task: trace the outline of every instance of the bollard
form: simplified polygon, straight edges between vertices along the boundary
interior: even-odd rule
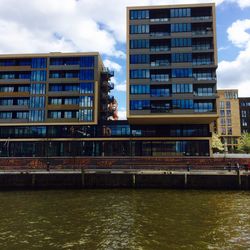
[[[136,175],[134,174],[133,173],[132,178],[133,184],[132,182],[134,189],[136,186]]]
[[[85,172],[83,168],[81,168],[81,182],[83,189],[85,186]]]

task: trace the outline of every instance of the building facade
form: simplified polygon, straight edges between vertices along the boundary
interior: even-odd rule
[[[149,124],[176,125],[183,124],[208,126],[217,119],[216,100],[216,79],[217,57],[215,19],[215,4],[199,4],[193,5],[150,6],[144,7],[127,7],[127,111],[129,124]],[[193,138],[198,141],[201,138]]]
[[[241,135],[240,113],[239,104],[238,94],[238,90],[234,89],[229,89],[231,90],[218,90],[217,92],[218,94],[217,105],[219,117],[217,120],[217,132],[220,137],[223,144],[226,152],[234,152],[236,149],[238,144],[238,140]]]
[[[245,97],[243,98],[239,98],[240,115],[241,131],[243,133],[250,133],[250,99],[249,97]]]
[[[127,95],[128,121],[110,121],[117,119],[117,101],[108,93],[115,87],[110,81],[114,73],[104,67],[99,53],[63,53],[4,55],[0,55],[0,156],[28,157],[81,156],[122,156],[126,157],[141,156],[209,156],[211,152],[211,137],[210,124],[217,119],[216,98],[216,78],[217,56],[215,28],[215,7],[213,4],[185,5],[143,7],[128,7],[127,62]]]

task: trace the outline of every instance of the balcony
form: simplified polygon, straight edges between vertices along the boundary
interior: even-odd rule
[[[191,18],[193,19],[191,20],[196,21],[212,21],[212,16],[196,16]]]
[[[170,51],[170,48],[167,46],[151,46],[150,49],[151,52],[161,52]]]
[[[152,37],[161,37],[170,36],[170,33],[168,32],[151,32],[150,35]]]
[[[170,64],[168,60],[157,60],[155,61],[150,63],[151,67],[157,67],[166,66],[170,66]]]
[[[114,71],[110,70],[108,67],[104,67],[102,73],[102,75],[107,76],[109,78],[113,77],[114,75]]]
[[[152,18],[151,17],[150,22],[154,23],[155,22],[168,22],[169,20],[169,18]]]

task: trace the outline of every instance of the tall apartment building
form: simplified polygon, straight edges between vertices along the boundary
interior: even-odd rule
[[[238,140],[241,135],[240,113],[239,104],[238,94],[238,90],[234,89],[229,89],[231,90],[218,90],[217,92],[218,94],[217,105],[219,116],[217,120],[217,132],[220,137],[222,142],[224,145],[225,151],[232,152],[236,149],[238,144]]]
[[[250,133],[250,98],[248,97],[242,97],[244,98],[239,98],[240,115],[241,131],[243,133]]]
[[[178,125],[183,123],[193,128],[197,124],[209,131],[209,124],[217,119],[216,102],[216,78],[217,58],[215,16],[215,4],[198,4],[196,5],[147,6],[127,8],[127,109],[128,121],[132,124]],[[202,142],[206,141],[208,143],[209,138],[201,138],[194,131],[193,136],[199,145],[203,147]]]

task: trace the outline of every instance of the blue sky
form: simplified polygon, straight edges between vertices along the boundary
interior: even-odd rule
[[[65,52],[94,51],[99,51],[104,59],[105,64],[115,70],[115,80],[116,88],[112,93],[118,99],[119,105],[119,114],[120,118],[125,118],[126,98],[125,86],[126,82],[126,22],[125,18],[126,10],[126,6],[147,5],[158,5],[184,3],[204,3],[213,1],[191,0],[80,0],[0,0],[0,53],[37,53],[57,51]],[[219,64],[217,72],[218,82],[218,88],[239,88],[239,96],[250,96],[250,0],[216,0],[217,22],[217,40]]]

